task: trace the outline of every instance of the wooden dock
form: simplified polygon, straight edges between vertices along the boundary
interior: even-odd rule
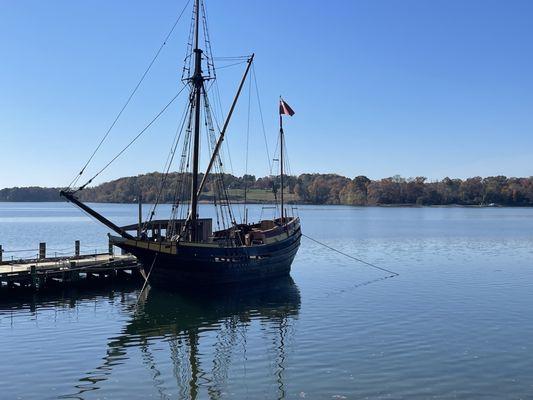
[[[89,283],[93,283],[104,280],[122,280],[141,279],[139,264],[134,256],[128,254],[116,255],[111,252],[88,255],[76,255],[68,257],[41,258],[10,261],[0,261],[0,290],[13,289],[26,289],[39,290],[53,287]]]

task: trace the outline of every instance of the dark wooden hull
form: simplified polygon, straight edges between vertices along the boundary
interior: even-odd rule
[[[289,275],[292,262],[300,245],[301,234],[299,229],[285,239],[274,243],[256,246],[226,247],[209,247],[185,245],[178,246],[177,254],[170,254],[128,245],[124,243],[116,245],[136,256],[142,264],[145,272],[149,277],[149,282],[155,286],[165,287],[188,286],[209,286],[269,280],[268,279]]]

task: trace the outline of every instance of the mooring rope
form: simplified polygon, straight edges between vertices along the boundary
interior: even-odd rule
[[[330,246],[311,237],[302,233],[302,236],[322,246],[356,261],[366,265],[372,268],[380,270],[387,273],[391,274],[390,278],[391,277],[394,277],[399,275],[399,273],[393,271],[376,265],[363,260],[343,252]]]
[[[390,274],[389,276],[363,283],[366,284],[388,278],[399,276],[399,273],[393,271],[376,265],[372,263],[363,260],[341,251],[328,245],[309,236],[302,233],[302,236],[330,250],[345,256],[353,260],[361,263],[370,267],[381,271]],[[149,278],[154,267],[158,254],[156,253],[153,260],[152,264],[147,275],[143,276],[145,280],[137,299],[136,305],[137,305],[148,283]]]

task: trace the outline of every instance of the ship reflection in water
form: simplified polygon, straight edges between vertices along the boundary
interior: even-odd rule
[[[172,293],[153,288],[149,289],[136,305],[132,305],[132,317],[118,337],[110,339],[102,364],[91,371],[87,371],[75,386],[77,390],[61,398],[92,398],[107,381],[115,379],[113,371],[127,363],[129,368],[136,356],[128,353],[140,352],[138,357],[151,378],[152,384],[151,394],[161,398],[207,398],[214,399],[236,395],[234,389],[228,389],[230,378],[240,374],[240,382],[235,389],[238,393],[246,383],[246,372],[250,377],[265,373],[271,380],[270,397],[285,398],[286,344],[290,341],[300,308],[300,293],[292,278],[287,277],[263,284],[209,293]],[[247,366],[248,353],[255,353],[259,349],[269,361]],[[247,342],[247,335],[251,329],[254,342],[259,337],[262,344]],[[245,395],[252,395],[253,388],[246,388]]]

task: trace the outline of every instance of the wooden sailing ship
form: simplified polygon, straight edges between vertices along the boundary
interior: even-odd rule
[[[253,55],[246,58],[246,69],[223,125],[216,136],[213,125],[206,83],[215,79],[215,69],[209,40],[205,39],[206,51],[200,48],[201,19],[204,39],[208,37],[204,3],[200,0],[195,0],[191,28],[191,34],[183,80],[189,91],[188,104],[184,120],[185,136],[180,167],[180,180],[175,183],[177,195],[174,200],[171,217],[166,220],[154,220],[155,206],[148,220],[141,224],[120,227],[79,200],[75,194],[93,180],[76,189],[62,190],[61,195],[104,224],[119,235],[109,237],[112,243],[137,257],[142,263],[145,275],[149,282],[156,285],[174,286],[183,285],[212,285],[236,283],[247,281],[259,281],[289,274],[292,262],[299,248],[301,235],[300,221],[297,216],[289,216],[284,202],[284,167],[285,147],[282,115],[294,115],[291,108],[280,98],[279,132],[280,166],[279,213],[272,218],[249,224],[246,217],[238,224],[232,211],[222,169],[221,148],[234,109],[253,62]],[[198,200],[209,178],[215,194],[214,200],[217,211],[217,229],[213,231],[213,219],[199,216]],[[199,171],[200,155],[200,135],[203,125],[210,136],[210,160],[202,177]],[[183,194],[188,192],[189,197],[186,201]]]

